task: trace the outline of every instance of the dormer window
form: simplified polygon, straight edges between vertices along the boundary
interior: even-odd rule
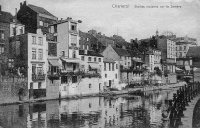
[[[74,23],[72,26],[71,24],[71,29],[72,31],[76,31],[76,25]]]

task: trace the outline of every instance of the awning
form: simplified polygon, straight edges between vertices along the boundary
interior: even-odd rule
[[[181,69],[177,67],[176,66],[176,70],[181,71],[183,70]]]
[[[99,69],[101,67],[97,64],[92,64],[94,65],[90,64],[89,66],[93,69]]]
[[[139,63],[143,63],[143,61],[139,59],[134,59],[132,60]]]
[[[80,59],[76,58],[61,58],[61,60],[66,62],[67,63],[80,63],[81,62]]]
[[[185,70],[190,70],[190,66],[185,66]]]
[[[54,66],[61,67],[61,64],[57,62],[59,61],[56,59],[51,59],[49,60],[48,60],[51,65]]]

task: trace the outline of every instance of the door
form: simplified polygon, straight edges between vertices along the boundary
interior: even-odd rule
[[[112,82],[113,81],[109,80],[109,87],[111,87]]]

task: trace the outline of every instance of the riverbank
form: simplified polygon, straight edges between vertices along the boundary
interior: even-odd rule
[[[129,88],[124,90],[116,91],[107,91],[98,93],[83,95],[74,95],[61,98],[49,99],[45,98],[41,98],[28,100],[12,102],[5,102],[1,103],[0,101],[0,105],[6,105],[19,104],[28,103],[41,102],[49,100],[56,100],[69,99],[67,100],[73,99],[77,99],[91,97],[102,97],[111,96],[127,94],[136,94],[136,95],[141,93],[142,92],[158,90],[164,90],[168,89],[177,88],[181,86],[184,86],[185,84],[185,82],[181,82],[179,83],[167,85],[158,86],[154,86],[138,87],[140,86],[133,88]]]

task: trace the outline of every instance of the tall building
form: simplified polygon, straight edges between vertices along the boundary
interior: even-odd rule
[[[162,70],[163,70],[166,77],[168,83],[176,83],[176,77],[175,73],[176,63],[176,43],[174,40],[173,42],[174,36],[161,36],[158,38],[158,42],[157,46],[158,48],[161,52],[161,56]]]
[[[57,17],[56,17],[45,9],[41,7],[25,3],[27,2],[25,1],[22,3],[20,3],[20,8],[17,14],[17,18],[21,23],[25,25],[25,32],[28,33],[36,33],[37,31],[37,29],[41,29],[43,33],[44,34],[49,33],[49,28],[47,27],[51,24],[55,23],[57,21]]]
[[[15,70],[18,76],[21,76],[29,79],[28,80],[29,99],[33,99],[37,98],[46,97],[46,82],[47,62],[47,47],[46,36],[42,34],[41,30],[39,29],[38,29],[36,34],[34,33],[29,33],[10,37],[10,56],[13,60],[12,63],[9,63],[11,69]]]

